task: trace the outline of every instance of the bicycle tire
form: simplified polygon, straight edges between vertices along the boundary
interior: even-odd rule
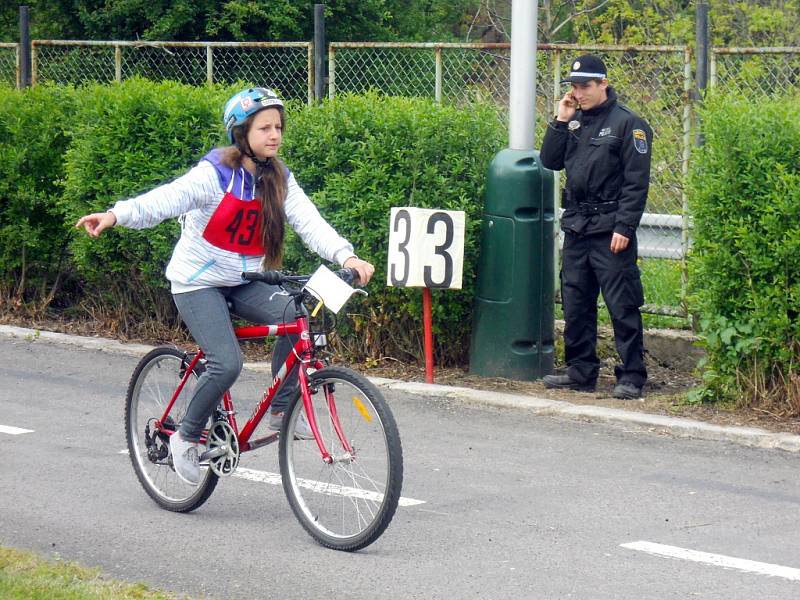
[[[380,537],[393,518],[400,498],[403,474],[402,446],[394,417],[380,391],[364,377],[352,370],[340,367],[327,367],[309,374],[313,408],[319,430],[328,451],[335,459],[331,464],[324,462],[314,439],[297,439],[294,434],[300,415],[305,414],[299,392],[286,410],[279,440],[279,461],[284,491],[295,515],[305,530],[324,547],[345,551],[354,551],[364,548]],[[345,437],[353,448],[353,454],[347,453],[334,429],[329,406],[325,399],[326,393],[334,395],[334,405]]]
[[[208,499],[218,483],[218,476],[208,468],[201,466],[201,478],[198,486],[191,486],[179,478],[175,472],[169,452],[168,438],[153,433],[147,434],[147,428],[153,419],[160,419],[182,376],[181,372],[185,364],[185,353],[177,348],[164,346],[155,348],[141,359],[134,371],[126,394],[125,425],[129,456],[138,480],[148,495],[162,508],[176,512],[189,512],[199,507]],[[198,364],[176,401],[170,415],[176,424],[180,421],[193,394],[196,382],[204,369],[203,365]],[[148,455],[148,436],[152,455]]]

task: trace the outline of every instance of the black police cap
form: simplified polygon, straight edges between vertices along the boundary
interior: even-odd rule
[[[570,73],[568,77],[561,80],[561,83],[585,83],[592,80],[607,78],[607,70],[602,60],[598,57],[592,54],[588,54],[579,57],[572,63]]]

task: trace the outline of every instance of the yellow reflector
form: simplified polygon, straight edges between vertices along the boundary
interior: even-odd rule
[[[354,396],[352,400],[354,404],[364,419],[368,422],[372,422],[372,417],[363,403],[360,399]]]
[[[316,317],[316,316],[319,311],[323,306],[324,303],[321,301],[319,301],[315,308],[313,310],[311,314],[312,317]]]

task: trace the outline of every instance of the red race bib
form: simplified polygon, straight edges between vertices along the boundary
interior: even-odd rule
[[[231,192],[226,192],[222,200],[204,229],[203,237],[214,246],[224,250],[250,256],[260,256],[264,254],[264,249],[262,239],[262,227],[263,213],[259,200],[244,201],[236,197]]]

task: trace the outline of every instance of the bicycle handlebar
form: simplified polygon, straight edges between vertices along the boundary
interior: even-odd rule
[[[243,280],[250,281],[262,281],[271,285],[280,285],[286,283],[304,284],[310,279],[310,275],[297,276],[295,275],[286,275],[279,271],[266,271],[262,272],[243,272],[241,276]],[[350,285],[357,285],[359,281],[358,273],[356,269],[346,268],[334,272],[339,278]]]
[[[282,274],[278,271],[266,271],[264,272],[243,272],[241,275],[243,280],[248,281],[262,281],[271,285],[279,285],[282,281]]]

